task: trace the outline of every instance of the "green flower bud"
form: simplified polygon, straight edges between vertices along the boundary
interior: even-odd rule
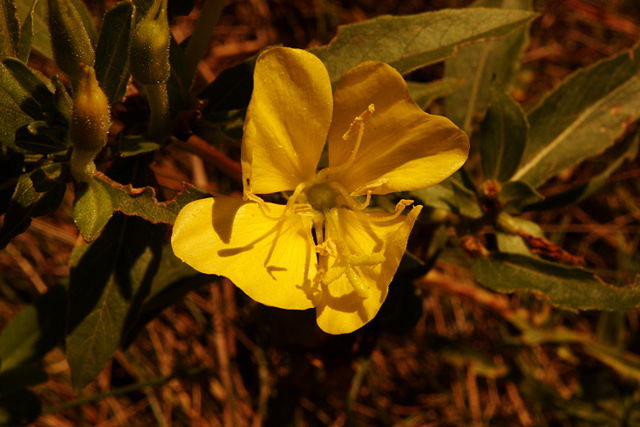
[[[73,144],[73,149],[71,159],[71,172],[76,180],[81,181],[88,179],[95,171],[94,159],[107,142],[107,137],[111,122],[108,99],[96,80],[94,68],[84,65],[73,98],[73,109],[70,133]]]
[[[154,0],[154,4],[136,26],[132,40],[130,56],[130,71],[134,78],[142,84],[156,84],[168,81],[170,74],[169,54],[170,34],[167,17],[166,0]]]
[[[82,72],[81,64],[85,64],[93,66],[95,58],[95,53],[88,34],[85,28],[81,17],[78,11],[70,0],[49,0],[49,26],[54,56],[59,68],[71,78],[74,86],[81,76]]]

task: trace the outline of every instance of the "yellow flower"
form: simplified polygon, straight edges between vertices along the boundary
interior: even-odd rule
[[[393,213],[365,211],[371,195],[413,190],[436,184],[454,173],[466,161],[469,146],[467,136],[446,118],[425,113],[411,99],[402,76],[389,65],[378,62],[365,62],[348,71],[339,81],[333,97],[329,75],[320,59],[303,50],[278,47],[263,51],[257,60],[254,75],[254,91],[247,111],[242,148],[244,199],[222,196],[191,202],[180,212],[174,226],[172,244],[175,254],[198,271],[226,276],[254,300],[267,305],[288,309],[316,308],[317,322],[321,329],[332,334],[348,333],[360,328],[375,316],[386,297],[388,288],[406,248],[408,236],[422,207],[417,206],[402,214],[413,201],[401,200]],[[287,205],[265,202],[256,195],[283,192],[289,195]],[[317,170],[326,141],[328,145],[328,167]]]

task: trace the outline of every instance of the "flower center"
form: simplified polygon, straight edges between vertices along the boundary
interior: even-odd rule
[[[328,183],[317,183],[306,189],[305,193],[308,202],[316,211],[325,212],[332,208],[336,207],[338,194]]]

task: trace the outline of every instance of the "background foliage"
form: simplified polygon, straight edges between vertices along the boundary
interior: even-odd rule
[[[194,2],[170,2],[172,75],[168,85],[173,122],[170,139],[150,137],[146,129],[149,113],[145,86],[127,83],[130,39],[136,20],[151,2],[72,2],[96,51],[96,74],[112,105],[113,124],[108,144],[97,159],[99,173],[87,183],[74,183],[68,171],[70,102],[67,82],[55,65],[45,2],[0,0],[0,48],[0,213],[0,269],[0,422],[58,426],[93,425],[501,425],[634,425],[640,422],[638,386],[640,367],[637,308],[640,304],[638,119],[640,104],[640,7],[633,1],[562,0],[558,2],[514,0],[370,2],[364,1],[206,1],[189,14]],[[289,312],[256,305],[223,278],[200,275],[176,259],[167,245],[169,227],[181,206],[208,193],[240,192],[239,145],[243,115],[250,95],[253,55],[261,48],[274,43],[309,48],[326,63],[333,81],[360,60],[385,60],[406,75],[413,98],[428,111],[447,115],[472,136],[472,156],[463,171],[440,185],[405,195],[427,206],[415,231],[408,252],[379,316],[362,330],[343,336],[327,336],[316,328],[312,312]],[[379,206],[393,205],[393,200],[380,197]]]

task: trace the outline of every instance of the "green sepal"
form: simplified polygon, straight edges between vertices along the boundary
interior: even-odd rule
[[[120,101],[124,95],[129,78],[129,55],[133,30],[135,9],[131,1],[123,1],[114,6],[105,14],[96,50],[96,61],[95,66],[96,76],[108,99],[110,104]]]
[[[17,56],[20,33],[19,23],[16,12],[15,2],[12,0],[0,0],[0,57],[9,56]]]
[[[130,70],[135,80],[143,84],[156,84],[167,81],[170,76],[169,50],[170,44],[170,34],[166,8],[166,0],[154,0],[153,4],[135,27],[131,43],[130,62]]]
[[[81,64],[92,66],[94,65],[95,55],[93,46],[88,32],[81,15],[74,4],[71,0],[48,0],[49,10],[49,27],[54,56],[58,67],[68,75],[74,84],[78,81],[82,73]]]
[[[485,179],[495,179],[501,182],[507,181],[517,169],[527,142],[528,124],[522,108],[509,96],[498,82],[494,82],[489,91],[489,106],[480,128],[480,143],[481,161]]]
[[[33,217],[44,215],[53,211],[61,204],[66,188],[62,165],[58,163],[52,163],[20,176],[2,225],[0,229],[0,248],[5,247],[11,239],[27,229]]]

